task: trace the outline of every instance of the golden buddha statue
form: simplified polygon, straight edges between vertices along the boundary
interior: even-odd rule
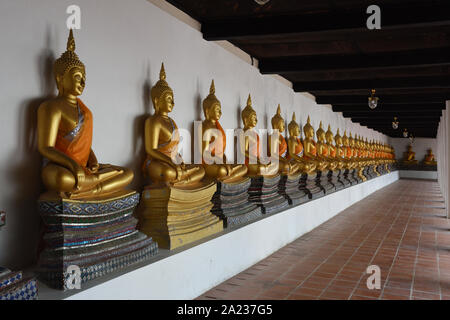
[[[350,144],[350,140],[348,136],[347,137],[346,129],[342,138],[343,145],[344,147],[345,157],[347,161],[346,165],[346,169],[354,169],[356,165],[356,164],[353,158],[353,150]]]
[[[282,134],[282,132],[285,132],[285,122],[281,115],[281,108],[278,104],[277,112],[271,120],[272,127],[274,130],[278,130],[279,134],[278,138],[276,142],[278,146],[272,144],[272,138],[270,135],[268,140],[270,148],[271,148],[270,153],[272,154],[273,151],[278,150],[279,172],[284,175],[289,175],[299,173],[304,166],[299,162],[291,161],[291,159],[287,159],[288,153],[288,145],[285,139]]]
[[[86,78],[85,67],[75,52],[75,42],[72,29],[68,37],[67,50],[54,62],[54,74],[58,90],[58,96],[41,104],[38,110],[37,128],[38,134],[38,150],[44,158],[44,164],[42,172],[42,177],[45,187],[52,193],[56,193],[64,198],[76,199],[98,197],[119,191],[128,185],[133,180],[133,172],[128,169],[108,164],[99,164],[95,154],[92,149],[93,120],[92,113],[84,103],[78,98],[84,91]]]
[[[147,156],[144,165],[145,170],[154,184],[170,184],[176,186],[180,186],[197,183],[205,176],[205,169],[200,165],[185,165],[178,153],[178,147],[180,139],[176,124],[168,115],[172,110],[174,106],[174,98],[173,91],[166,81],[166,75],[163,63],[160,72],[160,79],[151,90],[151,97],[155,113],[145,120],[145,148]]]
[[[437,161],[436,161],[433,153],[431,148],[427,150],[427,153],[424,158],[424,161],[423,161],[425,165],[430,165],[434,166],[437,165]]]
[[[334,139],[336,147],[336,157],[338,161],[338,169],[342,170],[345,166],[346,162],[345,156],[345,152],[343,146],[343,142],[341,134],[340,136],[339,127],[337,130],[336,136],[335,134]]]
[[[226,183],[234,182],[239,180],[247,174],[247,167],[242,164],[227,164],[226,157],[224,153],[226,146],[226,135],[219,121],[222,114],[221,109],[221,104],[215,95],[215,89],[214,80],[212,80],[209,95],[203,100],[203,110],[205,119],[202,123],[202,146],[203,164],[207,176]],[[215,141],[216,137],[215,131],[218,130],[222,139],[221,141]],[[208,160],[211,164],[205,163],[205,155],[209,155],[213,158]],[[214,163],[214,158],[219,159],[221,163]]]
[[[300,127],[296,121],[295,113],[294,111],[291,122],[288,125],[289,136],[288,141],[288,152],[287,159],[296,161],[302,165],[302,171],[308,174],[310,174],[314,172],[316,168],[316,164],[308,161],[303,158],[303,145],[300,139],[301,132],[300,131]]]
[[[316,146],[317,148],[317,157],[327,162],[327,169],[331,171],[335,170],[337,166],[337,162],[334,158],[330,156],[330,148],[326,141],[326,134],[324,130],[323,129],[322,121],[320,121],[319,128],[316,132],[317,142]],[[332,133],[331,136],[332,138]]]
[[[331,130],[331,125],[328,125],[328,128],[326,133],[325,134],[326,141],[329,151],[329,156],[332,160],[336,162],[336,168],[340,170],[341,169],[343,168],[344,164],[338,157],[338,149],[336,145],[333,145],[335,139]]]
[[[255,129],[254,129],[257,123],[257,116],[255,111],[252,107],[251,95],[249,94],[246,106],[242,111],[241,115],[244,126],[244,144],[245,162],[248,169],[247,175],[251,177],[258,176],[272,176],[277,174],[279,169],[278,163],[272,163],[264,164],[260,162],[260,139],[258,134]]]
[[[310,118],[308,115],[307,122],[303,129],[305,137],[303,142],[304,146],[304,153],[303,158],[309,162],[314,164],[316,168],[316,171],[323,171],[329,166],[328,162],[319,157],[317,148],[316,143],[314,140],[314,129],[310,123]]]
[[[408,151],[404,153],[404,158],[402,162],[403,164],[408,165],[417,164],[418,162],[419,161],[415,160],[415,152],[412,151],[412,145],[408,145],[407,150]]]

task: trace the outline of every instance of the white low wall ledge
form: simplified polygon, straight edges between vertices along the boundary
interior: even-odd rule
[[[177,253],[167,254],[164,258],[103,282],[97,285],[67,296],[41,285],[39,294],[41,299],[55,299],[58,295],[62,299],[84,299],[89,300],[106,299],[131,299],[135,300],[148,299],[194,299],[206,291],[241,272],[333,217],[343,210],[374,192],[398,180],[400,172],[396,171],[334,193],[262,219],[232,231],[225,231],[220,235]]]

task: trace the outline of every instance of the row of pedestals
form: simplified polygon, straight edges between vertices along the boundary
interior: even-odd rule
[[[37,271],[39,278],[54,288],[65,290],[72,288],[77,280],[81,286],[89,281],[119,269],[144,261],[158,253],[158,247],[171,250],[215,234],[226,228],[233,229],[261,218],[327,195],[395,170],[394,163],[341,170],[318,172],[310,175],[306,174],[248,177],[233,183],[216,182],[205,180],[200,187],[183,187],[155,186],[145,188],[141,197],[134,191],[120,193],[112,197],[87,201],[63,199],[58,200],[42,197],[39,201],[39,210],[45,224],[44,249],[40,255]],[[72,265],[80,271],[79,278],[74,280]]]

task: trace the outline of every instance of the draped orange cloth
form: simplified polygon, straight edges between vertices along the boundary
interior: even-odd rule
[[[334,158],[336,157],[336,148],[332,146],[330,146],[330,156]]]
[[[323,149],[322,147],[322,156],[326,156],[324,157],[328,156],[328,149],[326,145]]]
[[[297,155],[301,154],[303,151],[303,144],[302,144],[300,139],[298,138],[296,138],[297,144],[294,151],[294,154]],[[289,160],[292,158],[289,154],[289,152],[286,158]]]
[[[346,150],[346,158],[351,158],[353,154],[352,149],[349,147],[347,147]]]
[[[176,129],[178,129],[176,124],[173,120],[169,118],[171,122],[172,126],[172,135],[171,140],[165,143],[159,144],[157,150],[169,157],[171,157],[175,156],[178,151],[178,147],[180,139],[179,131]],[[142,170],[143,169],[145,172],[146,167],[150,164],[151,160],[151,158],[147,153],[147,156],[144,162]]]
[[[345,157],[345,153],[343,149],[341,147],[340,149],[339,147],[338,152],[339,157],[344,158]]]
[[[316,144],[314,141],[311,142],[312,146],[310,152],[313,156],[316,156],[317,155],[317,151]],[[309,157],[304,155],[303,157],[308,160],[312,160],[313,159]]]
[[[285,139],[281,134],[279,137],[280,141],[279,154],[279,156],[283,156],[287,150],[287,143]]]
[[[217,129],[221,132],[222,136],[222,150],[217,150],[217,153],[219,157],[223,158],[224,153],[226,146],[226,137],[224,129],[222,127],[218,121],[216,121],[216,129]],[[211,148],[211,154],[213,157],[216,156],[216,147],[218,147],[216,144],[215,146]],[[204,165],[205,164],[206,164],[204,160],[202,160]],[[211,142],[214,141],[213,139]],[[215,139],[215,137],[212,138]]]
[[[80,99],[77,99],[78,105],[83,115],[84,119],[83,123],[78,133],[72,141],[68,140],[63,133],[59,132],[58,133],[55,145],[56,149],[62,152],[72,159],[76,161],[81,167],[85,168],[87,164],[89,157],[92,143],[93,129],[93,117],[91,112],[84,104]]]

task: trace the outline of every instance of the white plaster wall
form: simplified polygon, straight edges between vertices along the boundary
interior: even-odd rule
[[[241,127],[240,114],[250,91],[259,119],[259,129],[267,126],[279,102],[287,121],[291,120],[291,113],[295,110],[303,126],[309,113],[316,130],[319,120],[323,120],[325,126],[331,123],[333,130],[348,128],[354,133],[385,140],[385,136],[347,121],[327,107],[319,106],[306,94],[296,94],[288,87],[270,76],[264,76],[254,67],[212,42],[204,41],[200,32],[188,26],[145,0],[124,1],[120,0],[39,0],[0,1],[0,41],[1,45],[0,74],[0,136],[2,142],[0,156],[0,209],[7,210],[7,225],[0,233],[0,264],[16,268],[33,263],[39,235],[39,219],[36,209],[36,200],[42,191],[40,179],[40,158],[37,152],[35,139],[36,109],[45,98],[55,94],[52,72],[52,62],[65,50],[68,31],[66,27],[66,8],[75,3],[82,9],[82,29],[75,32],[78,55],[87,67],[87,86],[82,98],[95,115],[93,147],[100,161],[131,167],[137,174],[145,154],[142,146],[143,120],[152,111],[149,96],[150,87],[157,81],[161,62],[165,62],[168,82],[175,91],[175,108],[172,115],[180,128],[191,129],[193,121],[201,119],[201,101],[208,94],[211,78],[215,79],[217,97],[222,101],[223,115],[222,124],[224,128]],[[132,187],[140,189],[144,182],[138,174]],[[229,140],[227,154],[232,154],[232,144]]]
[[[427,150],[431,148],[436,158],[437,142],[436,138],[414,138],[414,142],[411,149],[415,152],[415,159],[421,162],[424,158],[427,153]],[[390,138],[390,141],[395,150],[395,154],[397,159],[403,159],[403,153],[407,151],[407,146],[410,145],[410,140],[407,138]]]

